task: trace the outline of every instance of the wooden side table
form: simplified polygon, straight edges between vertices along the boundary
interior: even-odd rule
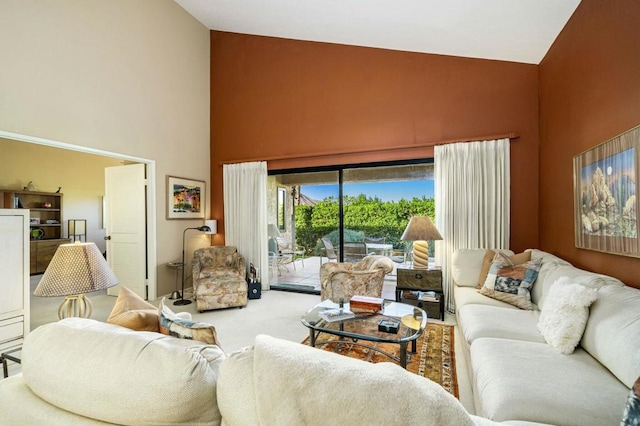
[[[396,301],[411,304],[419,307],[425,310],[430,318],[444,319],[444,301],[442,281],[442,269],[411,269],[397,268]],[[417,297],[410,297],[410,291],[432,291],[436,293],[436,302],[419,300]]]

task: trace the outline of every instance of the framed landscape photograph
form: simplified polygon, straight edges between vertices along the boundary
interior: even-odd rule
[[[171,176],[167,176],[167,219],[204,219],[204,211],[206,204],[205,182],[198,180]]]
[[[640,127],[636,127],[597,146],[574,157],[574,226],[576,247],[586,249],[627,256],[640,257],[640,242],[638,236],[638,200],[636,194],[636,184],[638,180],[640,147]]]

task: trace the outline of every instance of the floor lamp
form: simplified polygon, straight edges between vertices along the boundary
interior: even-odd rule
[[[182,259],[182,275],[181,292],[180,299],[176,300],[172,305],[187,305],[192,303],[192,301],[184,298],[184,292],[186,268],[185,261],[185,238],[187,230],[197,230],[209,234],[213,234],[217,233],[217,220],[207,220],[203,226],[186,228],[183,232]]]

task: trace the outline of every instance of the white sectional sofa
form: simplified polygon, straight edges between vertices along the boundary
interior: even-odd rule
[[[300,344],[262,335],[257,337],[253,347],[227,355],[217,346],[146,331],[135,331],[115,325],[79,318],[68,318],[36,328],[27,338],[23,350],[22,373],[0,381],[0,424],[4,426],[61,425],[67,426],[120,424],[125,425],[317,425],[346,424],[399,424],[406,425],[435,424],[439,426],[494,425],[492,421],[469,415],[458,400],[435,383],[411,373],[392,363],[371,364]],[[513,425],[524,424],[519,422],[508,422]]]
[[[538,309],[523,310],[479,293],[477,287],[486,249],[467,249],[455,251],[452,261],[457,320],[467,353],[477,415],[497,421],[524,421],[557,425],[619,425],[630,389],[640,374],[640,290],[626,286],[615,278],[582,270],[551,254],[538,250],[531,250],[531,259],[542,261],[538,276],[531,290],[531,299]],[[597,290],[597,298],[591,306],[586,327],[578,346],[572,354],[560,353],[547,343],[537,327],[551,285],[562,277]]]

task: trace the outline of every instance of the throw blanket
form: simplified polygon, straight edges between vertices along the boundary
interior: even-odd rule
[[[473,421],[459,401],[434,382],[411,373],[392,363],[372,364],[295,343],[261,335],[256,338],[254,347],[232,355],[221,366],[218,388],[218,402],[225,426],[250,424],[279,425],[391,424],[414,425],[474,425]]]

